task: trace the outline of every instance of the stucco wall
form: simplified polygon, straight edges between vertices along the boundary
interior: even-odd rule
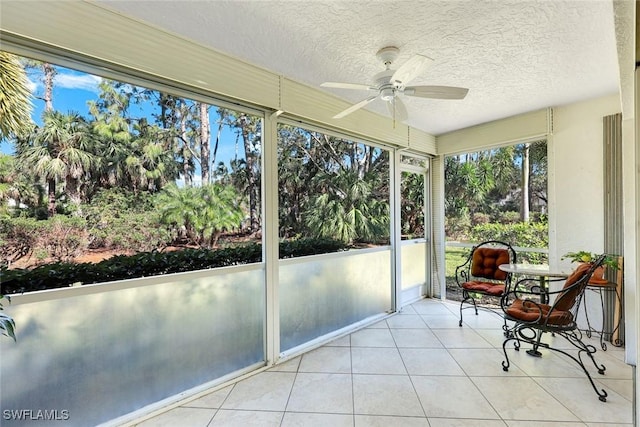
[[[554,107],[553,134],[549,142],[549,191],[550,233],[549,250],[550,264],[571,265],[566,261],[560,261],[561,256],[569,251],[584,250],[602,253],[604,244],[603,179],[603,117],[620,112],[619,96],[615,95],[555,108]]]

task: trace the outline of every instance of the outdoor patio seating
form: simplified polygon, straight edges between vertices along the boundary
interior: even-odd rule
[[[500,298],[504,294],[506,285],[510,277],[508,273],[501,271],[498,267],[503,264],[516,263],[516,252],[510,244],[496,240],[481,242],[472,248],[471,252],[463,264],[456,268],[456,281],[462,290],[462,300],[460,304],[460,314],[459,327],[463,326],[463,309],[473,308],[478,315],[478,308],[487,308],[479,306],[481,297],[493,297]],[[465,307],[465,303],[470,305]]]
[[[505,329],[506,338],[503,343],[504,360],[502,364],[504,371],[508,371],[510,364],[507,348],[509,342],[514,341],[515,350],[518,352],[523,342],[533,345],[531,349],[526,352],[533,357],[542,357],[542,353],[537,349],[544,348],[566,355],[581,367],[601,401],[606,401],[607,391],[598,389],[585,365],[583,357],[587,356],[601,375],[605,373],[605,366],[597,363],[594,357],[596,350],[595,346],[585,343],[582,339],[582,333],[577,326],[577,315],[585,290],[594,271],[606,259],[603,254],[592,263],[581,264],[567,279],[562,289],[555,291],[545,290],[542,296],[537,279],[527,278],[511,283],[501,300],[501,305],[506,321],[511,321],[515,324]],[[569,350],[541,341],[545,333],[561,336],[569,342],[573,348]],[[554,302],[548,304],[540,302],[543,296]],[[572,350],[577,349],[577,354]]]

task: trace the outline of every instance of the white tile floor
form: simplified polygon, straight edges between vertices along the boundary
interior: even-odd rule
[[[609,393],[607,402],[601,403],[578,366],[563,355],[543,350],[543,358],[534,358],[521,351],[510,350],[512,365],[508,373],[502,370],[502,342],[501,319],[484,311],[477,316],[467,309],[463,328],[458,327],[457,304],[432,300],[422,300],[404,309],[401,313],[263,372],[200,397],[184,401],[161,414],[136,424],[143,427],[160,426],[261,426],[339,426],[522,427],[632,426],[632,369],[623,362],[624,350],[610,345],[606,352],[598,351],[595,356],[607,367],[605,376],[593,374],[599,385]]]

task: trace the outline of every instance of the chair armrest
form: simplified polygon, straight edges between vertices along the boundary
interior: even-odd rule
[[[473,251],[471,251],[467,257],[464,263],[456,267],[455,274],[455,280],[459,287],[462,287],[462,284],[470,280],[470,273],[472,258]]]

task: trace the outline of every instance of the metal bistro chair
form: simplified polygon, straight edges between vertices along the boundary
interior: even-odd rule
[[[511,284],[501,299],[501,307],[504,312],[506,320],[514,321],[514,325],[507,329],[503,346],[505,361],[502,362],[503,370],[507,372],[510,365],[506,347],[510,341],[514,341],[514,349],[518,352],[523,342],[532,344],[533,348],[527,351],[531,356],[541,356],[537,349],[540,347],[564,354],[576,362],[582,369],[588,378],[600,401],[606,402],[607,394],[605,390],[598,390],[583,361],[583,356],[587,355],[597,370],[599,374],[603,375],[606,369],[605,365],[595,363],[594,355],[597,349],[592,345],[582,342],[582,333],[578,328],[576,321],[578,312],[585,290],[594,271],[604,261],[605,256],[601,255],[592,263],[579,265],[576,269],[566,280],[563,288],[557,291],[545,291],[546,295],[552,303],[547,304],[540,302],[541,293],[536,279],[523,279]],[[548,332],[563,337],[578,350],[576,355],[562,349],[553,347],[549,344],[541,341],[542,335]],[[529,286],[530,281],[534,286]]]
[[[456,281],[462,290],[462,300],[460,304],[460,314],[459,327],[463,326],[463,309],[473,308],[478,315],[478,304],[476,300],[476,295],[500,298],[505,291],[505,287],[510,278],[509,274],[497,268],[503,264],[516,263],[516,252],[510,244],[496,240],[491,240],[480,243],[472,248],[471,252],[465,262],[456,268]],[[492,313],[502,314],[482,306]],[[463,307],[466,302],[469,306]]]

